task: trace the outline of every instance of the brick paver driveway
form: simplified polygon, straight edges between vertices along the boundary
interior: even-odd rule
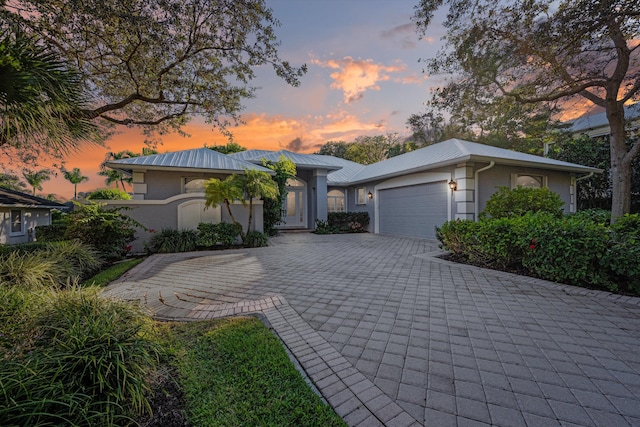
[[[106,289],[109,294],[143,301],[161,318],[188,319],[261,312],[295,356],[325,398],[350,425],[459,425],[539,426],[556,425],[604,426],[640,425],[640,306],[638,300],[442,261],[433,257],[438,245],[433,241],[364,234],[320,236],[309,234],[290,234],[274,238],[269,248],[153,256]]]

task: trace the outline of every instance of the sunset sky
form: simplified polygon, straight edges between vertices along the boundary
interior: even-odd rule
[[[329,140],[351,141],[361,135],[376,135],[396,132],[402,135],[410,135],[405,122],[411,114],[423,112],[431,88],[442,83],[441,77],[424,75],[419,59],[433,57],[440,47],[444,29],[438,24],[443,19],[437,16],[427,36],[420,40],[411,19],[417,0],[266,0],[283,26],[277,30],[281,43],[280,57],[296,65],[307,63],[308,71],[298,88],[290,87],[267,66],[258,70],[259,78],[252,83],[260,88],[255,99],[246,100],[243,115],[246,124],[233,129],[235,142],[250,149],[290,150],[300,152],[313,152]],[[107,147],[86,149],[66,159],[66,168],[78,167],[90,180],[78,186],[79,193],[105,186],[104,177],[98,176],[99,166],[108,151],[118,152],[125,149],[140,152],[145,139],[134,129],[125,129],[107,142]],[[185,129],[190,136],[167,135],[158,150],[162,152],[201,147],[205,144],[224,144],[228,141],[211,127],[196,119]],[[54,193],[63,198],[72,198],[73,186],[59,176],[43,184],[42,195]]]
[[[440,44],[443,29],[434,27],[427,38],[420,40],[411,19],[416,0],[266,0],[281,24],[277,31],[281,44],[279,56],[295,65],[307,64],[308,71],[298,88],[290,87],[268,67],[261,68],[253,85],[259,87],[255,99],[246,100],[243,115],[246,124],[233,129],[234,140],[245,147],[276,150],[285,149],[301,152],[312,152],[329,140],[351,141],[361,135],[375,135],[393,132],[409,135],[405,122],[412,113],[422,112],[431,86],[438,82],[424,74],[419,58],[434,55]],[[89,181],[79,185],[77,190],[85,192],[105,186],[104,177],[98,176],[99,167],[107,152],[127,149],[140,152],[144,139],[135,129],[126,129],[106,142],[108,147],[88,148],[65,159],[67,168],[79,167]],[[164,137],[160,152],[201,147],[205,144],[225,144],[227,140],[209,126],[196,119],[186,129],[190,137],[171,135]],[[63,198],[72,198],[73,186],[59,176],[43,184],[42,195],[54,193]]]

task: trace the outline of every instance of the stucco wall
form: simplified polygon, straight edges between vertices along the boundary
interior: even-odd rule
[[[227,175],[198,172],[176,171],[165,171],[149,170],[144,173],[144,184],[146,184],[147,191],[144,198],[146,200],[163,200],[172,196],[182,193],[183,189],[184,178],[200,178],[204,179],[215,178],[224,179]]]
[[[11,208],[0,208],[0,243],[5,244],[13,244],[24,243],[32,241],[36,238],[35,231],[35,227],[47,225],[51,225],[51,217],[49,209],[39,209],[17,208],[23,212],[24,218],[24,229],[22,234],[11,235],[11,218],[10,214]]]
[[[479,212],[483,211],[490,196],[501,186],[505,186],[511,188],[511,179],[513,173],[532,175],[539,175],[547,178],[547,185],[550,190],[558,194],[564,203],[563,207],[565,212],[569,212],[571,200],[571,174],[567,172],[563,172],[534,168],[517,167],[511,166],[495,165],[494,167],[479,174]],[[487,165],[478,164],[473,166],[475,171]]]
[[[134,200],[126,201],[105,201],[109,207],[121,206],[131,208],[122,212],[149,229],[156,231],[168,228],[173,229],[178,229],[178,206],[186,202],[194,200],[205,200],[203,193],[194,193],[187,195],[182,195],[162,201],[138,201]],[[250,207],[244,207],[240,202],[236,202],[230,207],[235,218],[243,227],[246,232]],[[252,230],[263,231],[263,209],[262,200],[253,202]],[[136,234],[136,239],[132,244],[132,252],[144,252],[144,244],[153,236],[149,231],[139,230]],[[232,222],[226,207],[221,206],[221,222]]]

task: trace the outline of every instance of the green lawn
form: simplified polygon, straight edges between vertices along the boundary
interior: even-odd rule
[[[81,286],[96,286],[103,287],[120,277],[126,272],[142,262],[145,258],[135,258],[114,264],[108,268],[101,271],[97,274],[84,282]]]
[[[344,426],[342,419],[311,390],[289,359],[278,338],[256,318],[228,318],[219,320],[187,323],[169,323],[161,325],[166,347],[171,349],[171,363],[177,367],[180,385],[186,401],[188,419],[195,427],[214,426]]]

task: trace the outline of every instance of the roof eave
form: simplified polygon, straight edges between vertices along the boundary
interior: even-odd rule
[[[597,173],[602,173],[603,169],[577,165],[573,166],[569,165],[561,165],[549,164],[541,162],[519,160],[515,159],[500,159],[484,156],[479,156],[471,155],[469,161],[490,163],[493,160],[496,164],[514,166],[533,167],[541,169],[554,170],[568,172],[588,173],[592,172]]]
[[[146,165],[131,164],[111,163],[106,163],[106,166],[113,169],[125,172],[133,171],[152,170],[168,171],[189,172],[217,173],[222,174],[243,174],[245,170],[229,169],[221,169],[199,168],[180,167],[168,166]],[[275,175],[275,171],[264,168],[265,170],[261,169],[257,169],[270,175]]]

